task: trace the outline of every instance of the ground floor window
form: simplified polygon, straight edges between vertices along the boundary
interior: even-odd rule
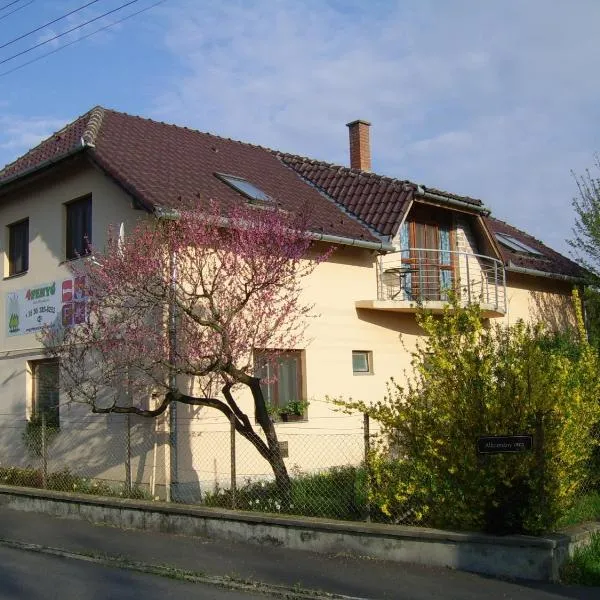
[[[59,365],[57,360],[42,360],[30,362],[31,375],[32,379],[32,387],[31,410],[32,420],[41,420],[43,414],[46,419],[46,424],[50,427],[59,427],[60,423],[59,406]]]
[[[273,351],[264,350],[257,350],[254,355],[255,367],[255,376],[260,377],[262,391],[271,414],[278,420],[302,420],[306,418],[307,403],[304,399],[303,372],[303,352],[299,350]]]

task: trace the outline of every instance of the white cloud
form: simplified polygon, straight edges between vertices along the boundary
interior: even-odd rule
[[[0,114],[0,148],[7,151],[16,156],[36,145],[41,141],[65,125],[66,120],[46,117],[35,117],[27,118],[6,114]]]
[[[593,0],[574,3],[540,0],[482,3],[475,0],[392,2],[255,1],[184,3],[163,12],[170,26],[165,43],[179,64],[156,101],[155,116],[224,135],[337,162],[347,163],[347,134],[344,123],[355,118],[371,119],[375,170],[481,198],[501,217],[525,228],[564,251],[571,221],[570,200],[574,190],[570,169],[581,170],[591,162],[596,146],[600,83],[595,76],[600,58],[596,33],[600,4]]]

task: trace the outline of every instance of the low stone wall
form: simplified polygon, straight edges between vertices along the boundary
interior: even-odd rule
[[[480,534],[451,532],[423,528],[335,521],[323,519],[273,515],[154,502],[114,499],[25,488],[0,486],[0,504],[12,509],[44,513],[59,517],[79,519],[120,527],[196,536],[262,545],[271,545],[330,554],[350,554],[365,557],[456,569],[503,577],[557,582],[561,565],[577,546],[586,543],[593,531],[600,530],[600,524],[591,524],[546,537],[518,536],[500,537]]]

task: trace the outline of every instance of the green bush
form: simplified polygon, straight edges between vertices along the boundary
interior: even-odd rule
[[[395,522],[415,522],[443,528],[509,533],[514,532],[539,533],[556,528],[560,518],[572,507],[586,479],[595,441],[591,427],[600,417],[597,352],[587,343],[579,311],[580,330],[574,334],[557,334],[519,322],[511,327],[487,324],[477,306],[462,308],[455,301],[440,317],[422,311],[416,316],[426,335],[412,353],[413,374],[403,387],[392,379],[385,399],[372,406],[358,401],[338,402],[347,409],[365,411],[381,423],[383,435],[369,457],[372,474],[371,501]],[[477,436],[533,434],[534,450],[516,454],[479,455],[476,450]]]
[[[561,570],[561,579],[563,583],[577,585],[600,586],[600,533],[593,534],[589,544],[585,547],[576,549],[572,558],[567,561]]]
[[[66,468],[65,470],[48,474],[45,489],[112,497],[124,497],[134,499],[151,499],[150,494],[142,487],[134,486],[128,490],[124,484],[112,483],[106,481],[83,477],[73,474]],[[17,467],[0,467],[0,484],[24,487],[43,488],[43,476],[41,470],[28,467],[23,468]]]

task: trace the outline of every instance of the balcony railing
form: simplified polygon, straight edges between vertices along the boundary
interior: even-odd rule
[[[420,304],[427,306],[438,307],[447,302],[452,292],[461,304],[478,303],[486,313],[505,314],[506,293],[505,274],[503,264],[495,258],[478,254],[435,249],[411,248],[410,249],[380,256],[378,264],[378,300],[387,301],[413,306]]]

